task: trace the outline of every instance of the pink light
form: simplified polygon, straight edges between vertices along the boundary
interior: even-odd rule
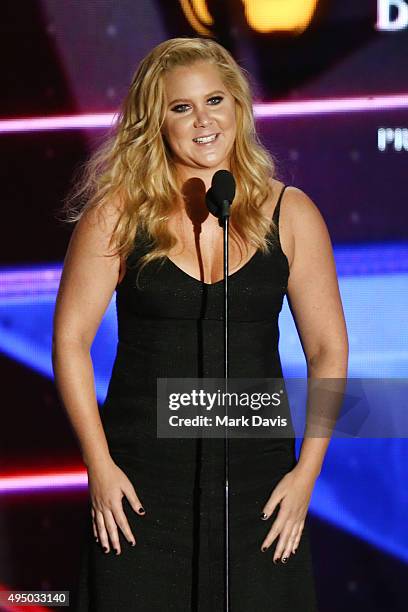
[[[397,95],[374,96],[362,97],[325,99],[315,100],[309,100],[290,102],[258,104],[254,106],[255,116],[262,117],[290,116],[291,115],[300,116],[312,114],[323,114],[365,111],[380,111],[394,109],[401,109],[408,108],[408,94],[401,94]]]
[[[0,477],[0,494],[18,492],[32,492],[38,490],[53,490],[59,488],[76,488],[88,486],[87,471],[83,470],[79,470],[60,472],[45,472],[41,474],[4,476]]]
[[[288,116],[298,116],[341,113],[352,112],[379,111],[408,108],[408,92],[407,94],[387,95],[341,98],[263,103],[254,104],[254,115],[262,118],[270,118]],[[41,131],[75,129],[94,129],[111,127],[115,121],[116,113],[101,113],[97,114],[74,115],[0,120],[0,133],[15,133],[33,131]]]
[[[63,130],[69,129],[100,128],[110,127],[115,119],[116,115],[112,113],[101,113],[97,114],[69,115],[65,116],[41,117],[0,120],[0,133],[10,133],[36,131]]]

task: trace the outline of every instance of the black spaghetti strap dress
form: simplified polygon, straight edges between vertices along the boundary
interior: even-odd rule
[[[121,501],[137,543],[133,548],[118,529],[122,554],[106,553],[94,539],[89,511],[74,605],[77,612],[164,612],[224,612],[225,587],[224,466],[224,438],[158,438],[156,431],[156,377],[223,377],[223,281],[207,284],[188,275],[167,258],[164,265],[148,264],[141,273],[136,288],[137,260],[145,252],[136,239],[135,248],[128,260],[126,274],[116,289],[118,329],[117,351],[106,399],[100,412],[112,458],[132,482],[146,512],[142,517],[132,509],[126,497]],[[277,539],[265,553],[259,549],[278,512],[279,504],[268,521],[261,520],[260,514],[275,485],[297,463],[294,438],[230,438],[229,443],[229,570],[231,612],[316,612],[314,577],[310,549],[308,515],[296,554],[290,556],[287,564],[272,562]],[[259,251],[242,267],[229,276],[229,376],[239,378],[283,377],[278,347],[279,335],[278,320],[287,288],[289,268],[287,259],[278,243],[265,254]],[[283,186],[273,215],[278,225]]]

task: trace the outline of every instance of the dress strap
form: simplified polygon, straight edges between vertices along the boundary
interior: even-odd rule
[[[273,220],[276,224],[277,228],[277,233],[279,239],[279,222],[280,206],[282,197],[285,189],[286,189],[287,185],[284,185],[280,193],[277,204],[276,203],[275,209],[273,215]]]

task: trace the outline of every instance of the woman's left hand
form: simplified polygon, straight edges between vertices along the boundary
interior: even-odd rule
[[[277,505],[280,504],[279,512],[268,534],[262,544],[261,549],[264,553],[279,535],[273,559],[275,564],[282,556],[282,562],[286,563],[290,555],[296,552],[302,533],[307,512],[317,475],[311,474],[303,470],[298,464],[283,477],[276,486],[262,511],[267,516],[262,520],[267,520],[273,513]]]

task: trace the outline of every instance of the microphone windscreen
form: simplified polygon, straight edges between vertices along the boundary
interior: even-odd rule
[[[223,169],[216,172],[213,177],[211,190],[212,194],[212,198],[217,205],[221,205],[224,200],[228,200],[231,204],[235,196],[235,192],[236,188],[235,180],[231,172]]]

